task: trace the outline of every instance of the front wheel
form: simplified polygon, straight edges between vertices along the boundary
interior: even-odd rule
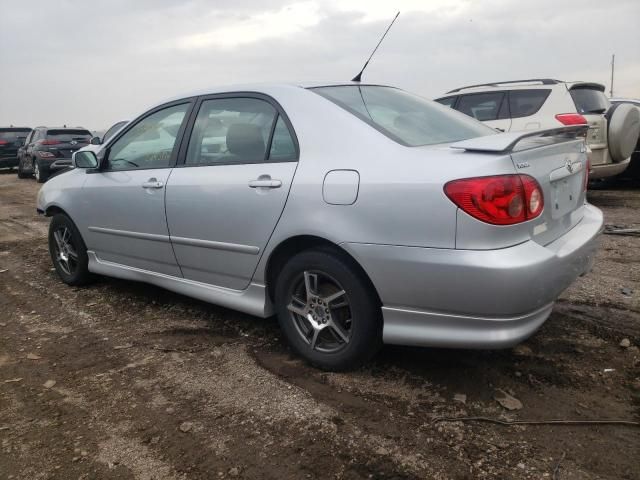
[[[287,262],[277,279],[275,297],[279,323],[284,334],[295,351],[314,365],[327,370],[342,370],[353,369],[370,359],[377,351],[381,345],[382,322],[379,302],[370,284],[349,258],[334,252],[319,250],[309,250],[296,255]]]
[[[49,245],[49,251],[56,271],[62,281],[69,285],[76,286],[84,285],[90,281],[91,276],[88,270],[88,257],[86,247],[78,229],[68,216],[61,214],[57,214],[52,219],[49,229],[48,241]]]

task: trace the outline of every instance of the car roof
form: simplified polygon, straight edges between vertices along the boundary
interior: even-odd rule
[[[577,81],[565,81],[547,78],[540,78],[538,79],[530,79],[506,81],[494,82],[489,83],[472,85],[461,87],[448,91],[443,97],[457,94],[479,92],[483,92],[495,90],[539,89],[548,89],[558,85],[564,85],[569,90],[576,88],[593,88],[604,92],[605,86],[601,84],[593,82]]]
[[[32,130],[31,127],[22,127],[10,126],[8,127],[0,127],[0,131],[19,131]]]
[[[198,96],[237,92],[249,92],[269,94],[277,90],[281,91],[284,89],[307,89],[323,87],[344,86],[379,86],[392,87],[388,85],[348,81],[306,81],[304,82],[275,82],[253,83],[223,85],[206,88],[184,93],[180,95],[173,96],[156,105]]]
[[[49,130],[85,130],[89,131],[90,130],[86,128],[81,126],[74,127],[72,126],[55,127],[40,126],[36,126],[38,127],[33,127],[35,128]]]

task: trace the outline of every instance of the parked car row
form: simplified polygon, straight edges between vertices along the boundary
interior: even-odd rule
[[[475,118],[500,131],[507,132],[551,128],[567,125],[588,125],[587,140],[592,180],[618,175],[628,167],[640,135],[640,110],[629,102],[610,102],[604,94],[605,86],[597,83],[583,82],[566,82],[553,79],[529,79],[467,86],[455,89],[440,97],[436,101]]]
[[[51,176],[71,167],[73,153],[84,148],[97,150],[127,122],[121,121],[110,127],[102,138],[93,136],[89,130],[81,127],[50,127],[40,126],[33,129],[26,127],[0,127],[0,168],[17,168],[18,178],[26,178],[34,176],[39,183],[43,183]]]

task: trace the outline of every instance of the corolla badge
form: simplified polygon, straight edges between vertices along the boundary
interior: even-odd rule
[[[574,168],[572,163],[568,157],[565,161],[565,165],[569,173],[573,173]]]

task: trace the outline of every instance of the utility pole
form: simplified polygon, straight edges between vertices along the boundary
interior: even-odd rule
[[[615,58],[615,54],[612,55],[611,66],[611,75],[610,94],[610,98],[613,98],[614,80],[614,76]]]

